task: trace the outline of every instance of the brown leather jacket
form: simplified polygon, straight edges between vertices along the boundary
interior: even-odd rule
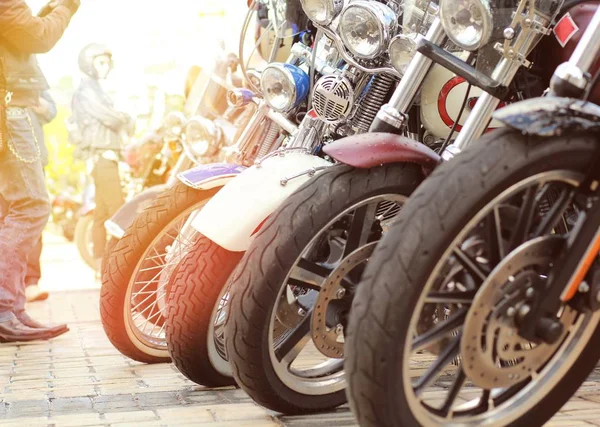
[[[46,10],[43,17],[33,15],[31,10],[23,0],[0,0],[0,57],[4,65],[7,81],[7,90],[13,93],[12,100],[9,106],[16,106],[25,107],[37,105],[40,93],[48,88],[48,84],[35,58],[35,54],[48,52],[56,44],[63,34],[79,4],[79,0],[64,0],[55,8],[51,10]]]

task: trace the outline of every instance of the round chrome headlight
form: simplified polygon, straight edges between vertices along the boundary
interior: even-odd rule
[[[389,54],[392,65],[402,76],[405,72],[409,64],[416,52],[416,34],[405,35],[401,34],[393,38],[389,46]]]
[[[473,51],[478,49],[488,43],[491,37],[493,28],[493,17],[490,5],[489,0],[442,0],[440,7],[440,17],[443,28],[450,39],[457,45],[466,50]]]
[[[203,156],[212,154],[218,149],[220,138],[220,131],[213,121],[201,116],[195,116],[188,121],[185,127],[185,138],[184,145],[196,156]]]
[[[321,25],[329,25],[341,11],[343,7],[343,0],[301,0],[301,4],[304,11],[308,17],[310,19],[314,22]]]
[[[268,105],[274,110],[280,112],[285,112],[300,104],[305,99],[308,92],[309,82],[309,77],[304,71],[297,67],[290,64],[275,63],[271,63],[262,71],[260,85],[263,96]]]
[[[380,54],[388,45],[390,37],[396,32],[397,22],[397,17],[393,10],[387,6],[381,3],[373,1],[358,0],[353,2],[342,12],[338,28],[338,32],[345,45],[351,52],[357,56],[368,59],[373,58]]]
[[[170,136],[174,136],[178,137],[181,133],[186,122],[186,118],[184,114],[180,112],[169,112],[165,117],[163,123],[165,129]]]

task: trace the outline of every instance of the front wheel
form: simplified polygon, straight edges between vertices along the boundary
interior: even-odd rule
[[[79,218],[75,227],[74,238],[80,256],[89,267],[95,270],[98,268],[94,257],[93,250],[93,213],[89,213]]]
[[[413,164],[395,164],[364,170],[342,165],[331,167],[302,186],[274,213],[256,237],[232,278],[230,308],[225,333],[227,354],[238,384],[259,403],[273,410],[289,414],[299,414],[330,409],[346,402],[344,391],[346,384],[343,367],[344,339],[351,302],[362,271],[375,245],[400,210],[404,202],[424,178],[420,168]]]
[[[502,130],[489,134],[452,161],[440,166],[416,192],[399,217],[397,224],[381,241],[364,274],[352,308],[346,369],[349,383],[348,393],[351,407],[361,426],[386,427],[459,425],[464,426],[541,426],[570,398],[594,367],[600,355],[600,312],[579,311],[576,305],[564,304],[555,314],[555,319],[563,325],[563,333],[555,343],[532,343],[519,336],[516,324],[545,292],[548,277],[560,266],[556,259],[582,205],[580,184],[598,146],[596,140],[582,137],[541,139],[523,136],[513,131]]]
[[[169,298],[166,323],[166,336],[169,352],[176,367],[189,379],[199,384],[209,386],[226,386],[235,384],[224,348],[224,325],[228,307],[228,289],[226,285],[227,280],[242,256],[244,252],[229,252],[202,235],[177,268],[171,279],[170,287],[171,297]]]
[[[184,227],[193,212],[203,207],[219,188],[207,190],[197,190],[189,187],[181,182],[160,194],[135,220],[105,259],[102,275],[102,284],[100,300],[101,319],[105,331],[112,344],[123,354],[135,360],[147,363],[165,362],[170,360],[165,337],[165,325],[166,305],[170,275],[190,248],[194,245],[198,233],[190,227]]]

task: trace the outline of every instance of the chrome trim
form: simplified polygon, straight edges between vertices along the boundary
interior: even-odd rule
[[[388,104],[401,114],[406,113],[412,104],[412,102],[420,88],[422,83],[432,64],[432,60],[417,52],[409,64],[406,72],[396,88]],[[442,45],[447,36],[441,24],[439,17],[436,17],[432,23],[425,37],[425,39],[437,45]],[[400,75],[397,71],[395,75]],[[417,41],[420,36],[417,36]]]
[[[344,0],[328,0],[327,7],[326,5],[327,11],[327,17],[325,21],[318,22],[308,13],[305,7],[306,0],[300,0],[301,6],[304,12],[310,20],[321,25],[329,25],[339,14],[342,10],[344,5]]]
[[[110,236],[120,240],[124,237],[125,231],[120,226],[111,220],[110,219],[106,221],[105,220],[104,226],[106,231]]]
[[[346,62],[361,71],[374,74],[388,73],[400,78],[403,76],[392,67],[379,67],[369,68],[361,65],[349,54],[342,40],[335,32],[328,28],[315,23],[315,26],[322,31],[327,37],[333,41],[339,53]]]
[[[380,55],[384,49],[387,49],[392,35],[396,33],[397,29],[397,17],[395,12],[385,4],[373,1],[359,0],[355,0],[346,7],[341,14],[337,30],[346,48],[352,52],[356,56],[367,59],[373,59]],[[353,8],[364,10],[372,16],[379,25],[379,46],[376,51],[369,55],[362,54],[353,50],[345,38],[342,29],[343,18],[346,13]]]
[[[296,83],[294,78],[290,71],[281,63],[272,63],[267,65],[264,69],[261,74],[260,86],[264,100],[269,106],[273,110],[279,112],[285,112],[290,110],[294,105],[296,101],[297,96]],[[266,96],[267,92],[264,82],[264,77],[266,74],[266,72],[271,69],[276,70],[282,73],[288,80],[291,85],[292,89],[292,95],[287,105],[283,108],[275,108],[269,101]]]
[[[291,135],[298,131],[298,126],[294,123],[289,120],[283,115],[269,108],[266,114],[267,117],[282,128]]]
[[[329,165],[327,166],[323,166],[313,167],[304,171],[303,171],[291,176],[283,178],[279,181],[282,186],[286,186],[289,181],[303,176],[307,175],[310,177],[314,176],[317,172],[325,169],[330,167]]]
[[[444,18],[444,5],[447,4],[453,3],[453,1],[443,0],[440,5],[439,10],[439,14],[444,30],[450,39],[458,46],[468,51],[474,51],[479,49],[483,46],[488,43],[492,35],[494,23],[493,22],[493,16],[489,2],[489,0],[473,0],[482,6],[482,15],[485,19],[484,23],[487,24],[487,29],[484,24],[485,33],[483,30],[481,38],[475,45],[467,46],[459,42],[450,29],[446,29],[444,23],[445,19]]]

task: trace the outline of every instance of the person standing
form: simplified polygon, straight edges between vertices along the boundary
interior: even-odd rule
[[[41,95],[37,106],[30,107],[29,111],[40,148],[42,163],[43,168],[49,165],[48,152],[44,137],[43,126],[51,122],[56,117],[57,113],[56,105],[48,91],[44,91]],[[42,236],[40,235],[39,241],[29,255],[27,263],[27,269],[25,279],[25,292],[27,302],[44,300],[48,298],[48,292],[39,288],[39,281],[41,277]]]
[[[39,145],[42,164],[44,168],[48,165],[48,151],[45,144],[44,135],[42,127],[54,119],[57,113],[55,102],[47,91],[43,91],[40,97],[39,104],[28,109],[33,128],[35,134]],[[44,300],[49,296],[48,292],[39,288],[39,282],[41,275],[42,235],[39,239],[32,251],[28,255],[25,280],[25,287],[26,301],[30,302]],[[8,203],[0,196],[0,224],[4,223],[4,217],[8,212]]]
[[[82,149],[91,154],[86,162],[95,184],[95,202],[93,230],[93,254],[99,269],[107,238],[104,224],[125,202],[120,179],[118,162],[123,143],[123,135],[127,132],[131,122],[130,116],[115,109],[111,100],[100,84],[108,75],[112,68],[112,54],[106,45],[91,43],[82,49],[79,56],[79,69],[83,73],[81,82],[73,97],[72,104],[74,120],[80,133]]]
[[[34,320],[26,313],[24,283],[28,256],[37,243],[50,215],[50,203],[45,184],[40,147],[28,108],[38,106],[41,92],[50,88],[37,63],[35,54],[48,52],[59,41],[79,6],[79,0],[58,0],[49,2],[35,17],[24,0],[3,0],[0,4],[0,85],[1,98],[0,135],[2,144],[0,158],[0,196],[8,203],[8,211],[0,228],[0,310],[0,342],[14,342],[53,338],[68,331],[67,325],[47,326]]]

